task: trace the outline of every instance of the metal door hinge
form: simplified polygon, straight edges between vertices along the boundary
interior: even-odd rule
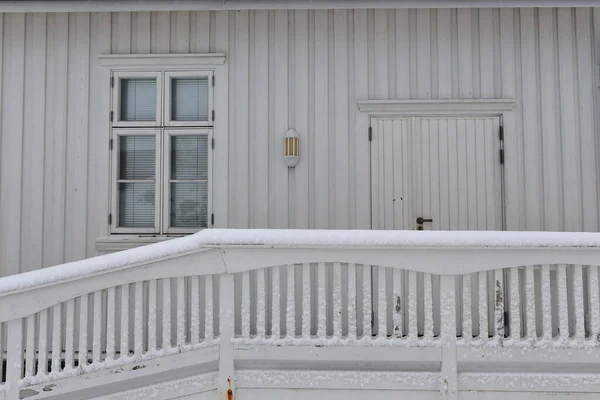
[[[215,222],[215,217],[213,212],[211,215],[211,225],[214,226]]]
[[[214,74],[212,77],[212,86],[215,87],[215,79],[216,81]]]
[[[113,111],[110,111],[109,116],[111,122],[113,122],[113,118],[114,114]]]
[[[215,110],[212,110],[212,121],[216,120],[215,119]]]
[[[110,82],[111,89],[113,86],[114,88],[114,77],[111,77]]]
[[[502,141],[504,140],[504,132],[503,125],[500,125],[499,130],[499,140]]]
[[[214,149],[215,147],[215,140],[213,137],[211,140],[211,148]]]
[[[112,225],[112,214],[108,214],[108,224],[111,225]]]
[[[109,149],[112,150],[113,150],[113,139],[110,139],[109,142]]]
[[[372,141],[372,128],[373,127],[369,126],[368,133],[368,140],[371,141]]]
[[[500,164],[504,164],[504,149],[501,149],[500,152]]]

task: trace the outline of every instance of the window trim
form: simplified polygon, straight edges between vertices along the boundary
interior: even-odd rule
[[[113,71],[114,84],[112,96],[113,96],[113,105],[112,109],[114,113],[112,124],[113,127],[160,127],[162,122],[163,97],[162,84],[162,72],[158,71],[154,72],[144,71]],[[124,79],[134,79],[137,78],[156,78],[156,117],[155,121],[121,121],[121,81]]]
[[[113,149],[111,164],[111,211],[113,220],[110,226],[111,233],[120,234],[155,234],[160,233],[160,224],[161,212],[160,201],[162,193],[162,153],[160,129],[145,128],[131,129],[120,129],[116,128],[111,130],[114,150]],[[152,134],[155,138],[156,148],[155,173],[155,221],[154,228],[141,228],[119,227],[118,187],[119,156],[120,148],[120,136],[148,136]]]
[[[214,110],[214,97],[212,81],[214,75],[213,71],[205,70],[199,70],[195,71],[165,71],[164,74],[164,125],[166,127],[200,127],[213,126],[214,123],[212,115],[212,111]],[[204,77],[208,77],[208,121],[176,121],[171,119],[172,100],[171,85],[172,78],[197,78]]]
[[[163,189],[163,198],[162,209],[163,213],[162,226],[162,234],[186,234],[195,233],[203,229],[210,227],[210,216],[212,212],[212,185],[213,179],[212,174],[213,152],[211,146],[211,141],[213,137],[213,129],[209,128],[198,128],[188,129],[184,128],[174,129],[170,129],[164,128],[162,154],[164,168],[163,173],[162,185]],[[207,135],[208,164],[207,179],[208,200],[207,201],[207,227],[191,228],[179,228],[170,226],[170,152],[171,136],[182,136],[185,135],[195,136],[200,135]]]

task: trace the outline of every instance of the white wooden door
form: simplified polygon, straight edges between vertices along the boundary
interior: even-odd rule
[[[500,122],[498,117],[408,117],[408,118],[372,119],[371,167],[372,201],[372,229],[410,230],[418,228],[417,217],[432,220],[421,224],[424,230],[503,230],[501,143],[499,136]]]
[[[503,230],[503,207],[500,122],[498,117],[408,117],[403,118],[372,119],[371,169],[372,228],[386,230]],[[432,277],[434,333],[439,334],[440,320],[439,277]],[[417,290],[418,330],[423,333],[424,319],[424,294]],[[493,277],[490,273],[488,280],[489,303],[493,305]],[[372,271],[373,293],[378,293],[378,271]],[[461,322],[462,295],[458,297],[457,321]],[[422,289],[425,276],[421,272],[417,276],[417,287]],[[403,291],[402,304],[407,304],[407,285]],[[493,321],[493,307],[489,307],[488,321]],[[386,281],[391,282],[391,271],[386,271]],[[476,276],[472,276],[472,287],[477,287]],[[457,282],[457,293],[461,293],[462,282]],[[418,217],[431,221],[417,224]],[[478,318],[478,309],[472,309],[472,315]],[[479,327],[474,325],[473,334],[479,334]],[[374,309],[374,322],[380,318]],[[389,294],[392,290],[390,282],[386,289]],[[387,308],[389,315],[393,308],[390,303]],[[408,320],[403,317],[406,333]],[[406,310],[404,306],[401,312],[406,315]],[[406,275],[402,281],[407,282]]]

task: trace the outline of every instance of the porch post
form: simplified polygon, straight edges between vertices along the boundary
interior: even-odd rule
[[[232,339],[234,335],[234,274],[224,274],[219,277],[220,283],[220,309],[219,313],[220,331],[219,383],[219,389],[220,399],[227,400],[233,400],[234,391],[234,372],[233,348]]]
[[[441,390],[442,398],[449,400],[458,400],[458,384],[456,342],[456,290],[455,283],[456,277],[451,275],[441,275],[441,328],[442,350],[442,362],[441,375],[443,380]]]

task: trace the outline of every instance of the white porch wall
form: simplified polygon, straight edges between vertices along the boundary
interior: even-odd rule
[[[600,40],[594,40],[594,19],[599,32],[600,12],[588,8],[546,9],[432,9],[366,10],[70,13],[66,14],[5,14],[0,17],[1,127],[0,162],[0,276],[96,255],[95,239],[107,235],[109,150],[109,75],[97,64],[97,54],[226,52],[229,77],[217,76],[217,90],[228,90],[229,110],[216,109],[217,122],[229,136],[216,138],[215,171],[223,178],[215,180],[215,226],[242,228],[370,228],[369,175],[369,147],[366,128],[358,116],[357,99],[517,98],[516,119],[505,125],[507,229],[515,230],[599,230],[598,182],[598,142],[595,125],[595,68]],[[282,138],[288,127],[299,131],[301,160],[295,170],[288,170],[282,159]]]

